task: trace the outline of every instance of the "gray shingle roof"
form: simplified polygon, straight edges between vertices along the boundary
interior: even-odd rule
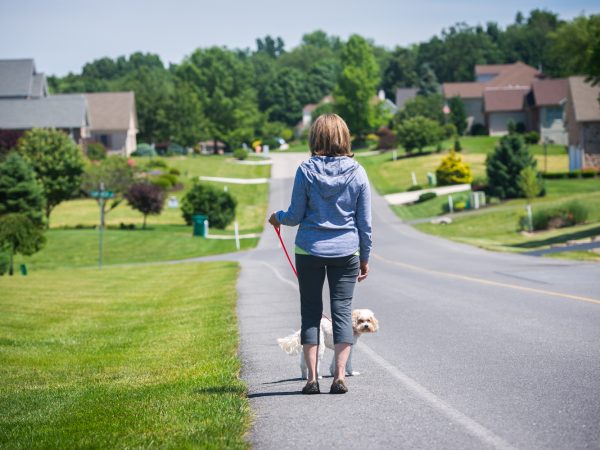
[[[33,99],[0,100],[0,129],[58,128],[79,128],[88,125],[86,98],[81,94],[65,94]]]
[[[35,68],[33,59],[8,59],[6,60],[0,60],[0,98],[26,98],[31,95],[33,78],[35,73]]]
[[[43,97],[48,95],[48,88],[47,81],[45,75],[41,73],[36,73],[33,77],[31,90],[30,95],[32,98],[36,98]]]
[[[134,122],[134,127],[137,127],[137,119],[135,107],[135,99],[134,92],[112,92],[90,93],[85,94],[89,109],[90,127],[92,131],[102,130],[107,131],[128,130],[132,117]]]

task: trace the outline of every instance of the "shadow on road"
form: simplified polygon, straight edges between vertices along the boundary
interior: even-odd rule
[[[296,390],[298,391],[275,392],[271,392],[257,393],[249,394],[247,397],[251,399],[252,398],[266,397],[279,396],[300,395],[302,395],[301,390]]]

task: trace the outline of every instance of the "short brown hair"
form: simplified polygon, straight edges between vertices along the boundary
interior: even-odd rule
[[[348,127],[344,120],[336,114],[323,114],[316,119],[311,127],[309,137],[309,145],[312,155],[325,156],[348,156],[352,158],[350,134]]]

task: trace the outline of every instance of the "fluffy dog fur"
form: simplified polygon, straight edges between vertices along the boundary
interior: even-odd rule
[[[379,328],[378,322],[371,310],[367,309],[357,309],[352,311],[352,323],[353,329],[354,343],[355,345],[362,334],[376,332]],[[308,370],[303,353],[300,335],[300,329],[294,333],[286,337],[277,339],[278,344],[283,351],[290,355],[300,355],[301,378],[308,379]],[[332,323],[329,318],[323,317],[320,323],[319,344],[317,368],[317,373],[321,374],[321,366],[324,353],[325,347],[334,350]],[[346,365],[346,376],[353,376],[360,375],[360,372],[354,371],[352,365],[352,360],[353,346]],[[335,358],[332,358],[330,366],[330,374],[333,375],[335,367]]]

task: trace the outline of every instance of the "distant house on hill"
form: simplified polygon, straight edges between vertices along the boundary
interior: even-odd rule
[[[109,151],[120,153],[127,156],[136,149],[137,119],[134,92],[49,95],[47,82],[44,74],[36,71],[33,59],[0,60],[0,133],[10,133],[12,142],[14,134],[18,136],[28,129],[37,128],[47,128],[63,130],[77,143],[82,144],[94,140],[102,142]]]
[[[566,132],[562,118],[564,104],[566,80],[546,80],[540,71],[521,62],[511,64],[475,65],[475,82],[444,83],[442,89],[446,100],[456,96],[463,98],[467,111],[469,131],[474,124],[480,124],[486,127],[491,135],[502,135],[508,133],[508,123],[522,124],[528,130],[538,131],[542,137],[557,143],[566,143]]]
[[[397,110],[403,109],[406,102],[415,98],[419,90],[418,88],[396,88],[396,96],[395,103]]]
[[[90,139],[102,143],[109,152],[116,152],[128,157],[137,148],[136,136],[138,129],[134,92],[103,92],[101,93],[84,93],[89,108],[90,128]]]
[[[598,101],[600,93],[600,86],[593,86],[587,82],[583,76],[568,77],[568,84],[566,108],[566,121],[568,132],[569,158],[570,170],[592,167],[600,167],[600,105]]]

